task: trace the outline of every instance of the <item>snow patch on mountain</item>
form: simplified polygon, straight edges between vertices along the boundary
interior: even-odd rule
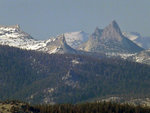
[[[135,55],[136,54],[124,53],[117,53],[111,52],[113,53],[108,52],[110,53],[106,53],[106,56],[111,57],[119,57],[123,59],[126,59]]]
[[[64,34],[66,39],[67,44],[71,46],[71,47],[75,49],[79,47],[79,45],[80,45],[88,40],[89,34],[84,32],[85,31],[81,31],[77,32],[73,32],[67,33]]]
[[[132,32],[128,33],[129,32],[123,32],[123,35],[129,39],[133,41],[140,37],[142,36],[140,34],[136,32]]]
[[[18,25],[14,26],[0,26],[0,44],[3,45],[7,45],[20,48],[23,49],[32,50],[36,50],[43,46],[47,46],[46,45],[45,41],[38,41],[34,39],[28,34],[22,31]]]
[[[150,49],[148,50],[146,50],[139,53],[135,54],[132,58],[135,62],[142,63],[150,65]]]

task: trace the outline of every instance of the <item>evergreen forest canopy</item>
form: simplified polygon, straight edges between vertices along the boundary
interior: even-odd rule
[[[26,103],[15,101],[5,101],[0,103],[0,112],[15,113],[150,113],[150,109],[149,107],[135,106],[127,104],[120,104],[108,102],[94,103],[90,103],[74,104],[65,104],[47,105],[31,105]]]
[[[5,46],[0,46],[0,99],[2,100],[11,99],[15,99],[22,100],[27,102],[36,103],[77,103],[82,101],[86,101],[93,98],[98,98],[112,96],[122,96],[130,98],[130,97],[141,98],[150,97],[150,70],[150,66],[146,65],[119,59],[115,58],[95,58],[90,56],[67,54],[48,54],[40,52],[23,50],[16,48]]]

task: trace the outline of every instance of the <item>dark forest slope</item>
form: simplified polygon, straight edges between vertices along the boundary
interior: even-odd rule
[[[98,59],[86,56],[66,54],[59,55],[55,54],[50,55],[39,52],[22,50],[6,46],[0,46],[0,99],[4,100],[7,99],[17,99],[35,103],[63,103],[67,102],[74,103],[97,97],[114,96],[118,95],[124,96],[137,97],[135,96],[146,97],[144,96],[150,97],[149,93],[150,91],[150,67],[146,65],[136,63],[117,59],[107,59],[109,58]]]

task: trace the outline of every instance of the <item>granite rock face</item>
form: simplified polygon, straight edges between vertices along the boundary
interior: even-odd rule
[[[69,53],[73,54],[77,53],[77,50],[74,49],[69,46],[66,42],[66,40],[64,34],[61,35],[53,39],[50,39],[52,40],[48,43],[47,44],[46,46],[40,49],[40,51],[46,51],[44,52],[52,54],[55,53],[60,53],[58,54]]]
[[[130,40],[128,39],[124,36],[123,36],[121,31],[117,23],[115,22],[117,21],[112,21],[108,26],[103,29],[96,28],[94,32],[90,37],[89,40],[80,47],[81,50],[89,51],[94,52],[103,52],[107,53],[111,52],[124,53],[133,53],[138,52],[143,50],[144,49],[140,47]]]

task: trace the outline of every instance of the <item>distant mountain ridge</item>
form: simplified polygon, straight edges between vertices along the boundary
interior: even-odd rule
[[[89,37],[89,35],[83,31],[78,32],[64,33],[65,40],[66,40],[64,45],[67,46],[66,48],[78,49],[79,48],[84,51],[91,52],[102,52],[106,53],[109,52],[128,53],[133,53],[141,51],[143,49],[139,47],[135,44],[122,35],[122,33],[116,21],[112,21],[105,29],[102,29],[96,28],[93,34]],[[28,34],[24,32],[20,29],[19,25],[14,25],[16,26],[1,26],[0,29],[0,44],[3,45],[7,45],[15,47],[18,47],[22,49],[33,50],[41,51],[50,53],[61,53],[70,52],[70,50],[62,52],[58,52],[58,48],[60,48],[60,45],[58,45],[58,41],[56,44],[56,40],[58,40],[58,37],[61,37],[61,35],[56,37],[51,38],[47,40],[36,40]],[[57,45],[58,47],[55,46]]]
[[[69,40],[72,36],[72,34],[75,34],[74,38],[77,38],[77,36],[81,36],[79,37],[82,38],[82,35],[86,36],[87,34],[83,32],[70,33],[70,34],[68,33],[64,35],[63,33],[62,35],[55,37],[51,38],[47,40],[36,40],[28,34],[24,32],[20,29],[19,25],[16,25],[12,26],[0,26],[0,44],[3,45],[8,45],[13,47],[17,47],[22,49],[33,50],[46,52],[50,54],[55,53],[76,53],[77,50],[75,50],[72,48],[66,43],[66,39],[68,39],[67,41],[68,41],[71,46],[72,44],[72,46],[76,44],[76,46],[80,44],[86,37],[82,39],[79,39],[78,38],[78,43],[75,43],[76,40]],[[68,37],[65,39],[65,35]]]
[[[75,49],[77,49],[80,45],[88,40],[89,34],[83,31],[78,31],[80,32],[76,32],[64,33],[65,38],[68,45]]]
[[[80,47],[81,50],[97,52],[106,52],[104,53],[110,52],[127,53],[135,53],[143,50],[144,49],[140,47],[128,39],[124,36],[123,36],[121,31],[117,23],[115,22],[117,21],[112,21],[108,26],[103,29],[96,28],[94,32],[90,37],[88,41]]]
[[[112,21],[110,24],[103,29],[96,28],[93,34],[89,36],[90,35],[82,31],[61,34],[56,37],[52,37],[47,40],[36,40],[31,36],[20,29],[19,25],[11,26],[1,26],[0,29],[0,87],[0,100],[11,99],[21,99],[33,103],[48,103],[52,104],[57,103],[76,103],[90,100],[96,98],[123,96],[129,98],[136,98],[138,97],[143,98],[150,97],[149,93],[150,91],[150,66],[146,64],[150,64],[150,50],[145,50],[130,40],[135,40],[139,37],[134,37],[130,38],[125,36],[121,31],[116,21]],[[144,64],[139,64],[141,63],[146,63]]]
[[[66,33],[59,35],[55,37],[52,37],[47,40],[37,40],[35,39],[27,33],[21,30],[19,25],[9,26],[0,26],[0,45],[6,45],[23,49],[30,50],[40,51],[51,54],[56,54],[54,53],[61,54],[67,53],[72,54],[77,54],[94,56],[98,57],[105,56],[111,57],[118,56],[124,59],[127,59],[132,56],[133,61],[139,62],[139,61],[135,59],[134,54],[140,52],[144,49],[140,47],[148,48],[149,44],[149,40],[150,38],[144,38],[138,33],[129,33],[121,32],[120,28],[116,21],[112,21],[110,24],[103,29],[100,29],[97,27],[92,35],[90,35],[87,33],[83,31]],[[149,65],[149,60],[146,56],[144,60],[140,61],[141,64],[142,62],[143,61],[147,61]],[[141,56],[136,58],[141,59]]]
[[[144,37],[140,35],[142,34],[135,32],[128,32],[130,33],[126,32],[123,32],[123,35],[135,43],[139,46],[146,49],[150,49],[150,37]]]

